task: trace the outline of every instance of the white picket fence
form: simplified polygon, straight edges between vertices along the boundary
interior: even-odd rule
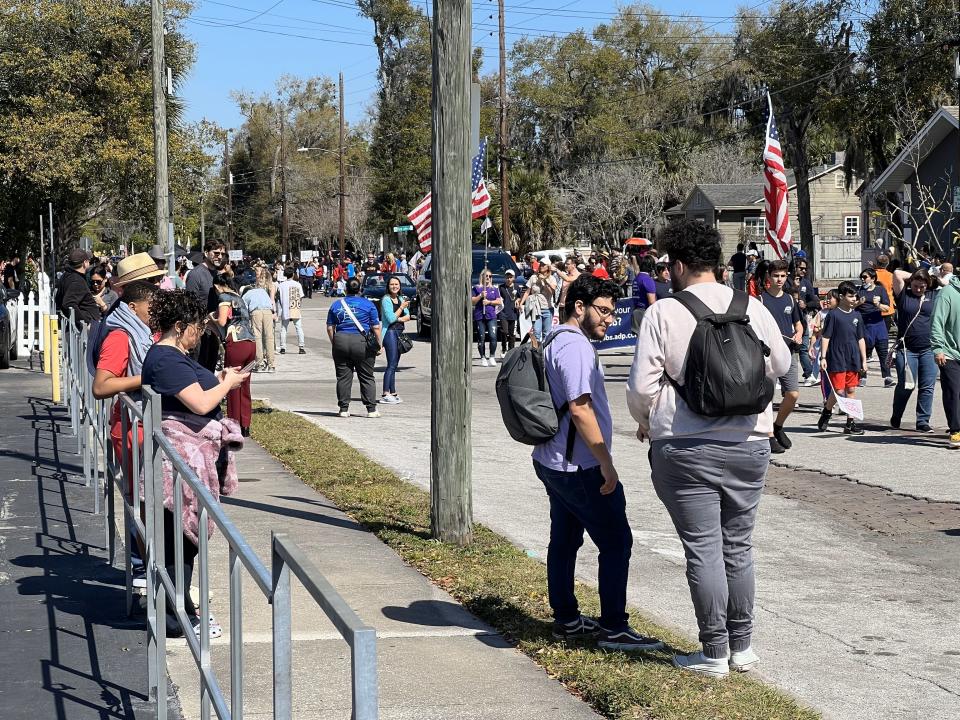
[[[17,302],[16,333],[16,339],[17,357],[28,358],[33,350],[44,352],[44,338],[42,317],[50,313],[50,283],[46,275],[41,274],[39,293],[29,292],[25,303],[22,298]]]

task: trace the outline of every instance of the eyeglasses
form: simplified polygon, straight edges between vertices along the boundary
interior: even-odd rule
[[[600,316],[602,318],[606,318],[612,315],[614,311],[614,308],[607,307],[603,306],[597,306],[591,303],[588,307],[594,308]]]
[[[102,285],[104,281],[103,280],[91,279],[91,284],[94,285]]]

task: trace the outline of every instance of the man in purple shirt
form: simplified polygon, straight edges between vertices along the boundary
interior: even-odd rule
[[[550,503],[551,528],[547,562],[549,600],[554,616],[554,636],[560,639],[596,638],[599,646],[609,650],[650,651],[662,648],[660,641],[642,636],[629,626],[626,610],[626,588],[633,537],[625,514],[625,495],[611,457],[612,419],[604,385],[604,372],[590,340],[601,340],[615,319],[615,305],[621,291],[613,281],[583,274],[570,285],[565,302],[566,321],[544,340],[545,372],[554,404],[560,411],[560,429],[552,439],[535,447],[532,456],[535,470],[546,489]],[[574,591],[574,574],[577,553],[583,542],[584,529],[599,549],[599,588],[601,609],[599,621],[581,615]]]

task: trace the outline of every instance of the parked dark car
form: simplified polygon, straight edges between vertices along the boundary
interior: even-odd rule
[[[474,246],[472,253],[471,287],[479,283],[480,272],[486,267],[492,273],[494,285],[498,286],[505,282],[505,274],[508,269],[515,273],[519,295],[525,285],[525,279],[510,254],[500,248],[488,249]],[[417,332],[420,337],[427,337],[430,333],[432,298],[432,254],[427,257],[417,283],[417,292],[419,300],[419,311],[417,317]]]
[[[401,284],[401,294],[410,301],[409,311],[412,319],[418,318],[418,293],[417,288],[410,276],[403,273],[381,273],[365,275],[361,289],[361,294],[376,304],[379,311],[381,300],[386,293],[387,281],[392,277],[397,277]]]

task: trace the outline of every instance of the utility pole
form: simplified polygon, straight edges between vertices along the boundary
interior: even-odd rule
[[[164,54],[164,17],[162,0],[151,0],[152,35],[152,75],[155,177],[155,243],[166,249],[168,273],[175,274],[175,249],[172,244],[172,234],[169,228],[170,216],[169,199],[166,102],[166,92],[165,83],[168,76],[166,72]]]
[[[499,106],[499,153],[500,175],[501,219],[502,226],[501,231],[503,249],[508,251],[512,248],[510,227],[509,189],[508,185],[509,179],[508,167],[509,161],[509,140],[507,118],[507,89],[506,78],[507,74],[506,59],[505,28],[505,15],[504,0],[498,0],[499,8],[499,59],[500,65],[499,88],[500,101]]]
[[[203,248],[205,244],[205,216],[204,212],[205,208],[205,194],[203,191],[200,196],[200,234],[201,248]]]
[[[285,134],[284,111],[283,103],[279,103],[280,159],[281,201],[281,251],[288,262],[290,258],[288,213],[286,183],[286,168],[285,145],[284,134]]]
[[[341,262],[345,255],[345,126],[344,111],[345,105],[343,73],[339,72],[339,79],[339,228],[338,232],[339,248]]]
[[[54,299],[55,295],[53,289],[57,283],[56,260],[53,214],[52,201],[48,205],[49,220],[48,225],[50,240],[51,276],[51,289],[50,298],[51,314],[56,316],[56,311]]]
[[[433,264],[433,351],[431,355],[431,528],[433,536],[442,541],[465,545],[472,541],[471,375],[472,335],[470,292],[471,269],[470,129],[472,0],[447,0],[434,4],[432,47],[432,180]]]
[[[233,248],[232,202],[232,174],[230,170],[229,157],[229,130],[225,130],[224,147],[224,161],[226,192],[226,245],[228,250]]]

